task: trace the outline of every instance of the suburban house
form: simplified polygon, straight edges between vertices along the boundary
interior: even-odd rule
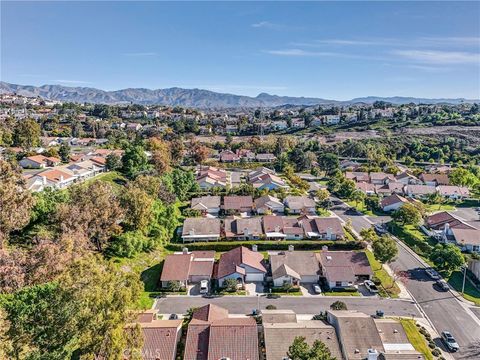
[[[182,253],[176,253],[167,255],[164,262],[160,279],[162,287],[166,287],[170,281],[178,281],[184,287],[191,283],[196,284],[203,280],[210,280],[212,276],[214,263],[215,251],[198,251],[188,252],[188,248],[185,248]]]
[[[386,212],[396,211],[397,210],[405,204],[409,202],[407,199],[397,194],[394,194],[389,196],[382,199],[380,203],[380,205],[383,211]]]
[[[441,185],[437,186],[437,191],[439,195],[445,198],[452,200],[461,200],[469,197],[470,195],[469,189],[465,187],[446,185]]]
[[[418,198],[425,198],[430,195],[436,193],[436,188],[435,186],[425,185],[406,185],[404,189],[405,195],[409,197]]]
[[[287,354],[291,345],[297,336],[305,338],[306,343],[310,346],[318,339],[327,346],[332,356],[339,360],[343,359],[336,332],[334,327],[320,320],[303,320],[297,319],[295,312],[288,310],[262,310],[262,322],[264,333],[265,355],[267,360],[277,360],[288,359]]]
[[[421,181],[423,181],[426,185],[435,187],[441,185],[448,185],[451,183],[447,174],[436,174],[422,173],[419,177]]]
[[[63,189],[74,183],[76,179],[73,174],[64,170],[56,169],[47,169],[28,178],[27,181],[27,186],[29,190],[36,191],[40,191],[45,188],[50,187],[58,189]]]
[[[241,218],[237,217],[227,218],[224,221],[224,226],[225,236],[227,240],[255,240],[259,239],[263,236],[262,221],[260,217]]]
[[[465,229],[471,227],[464,220],[454,215],[449,212],[443,211],[444,212],[439,212],[435,214],[428,216],[425,221],[425,225],[429,228],[433,230],[443,230],[446,228],[463,228]]]
[[[451,237],[458,247],[459,246],[463,251],[472,252],[480,252],[480,229],[475,228],[472,226],[469,228],[456,228],[458,227],[451,228]]]
[[[422,184],[422,181],[407,171],[405,171],[395,176],[395,181],[401,183],[405,185],[412,184]]]
[[[356,311],[348,310],[333,311],[335,310],[327,310],[327,322],[335,328],[338,338],[341,351],[345,360],[367,360],[385,359],[424,360],[424,356],[415,349],[408,339],[406,332],[399,320],[383,318],[377,320],[370,315]]]
[[[183,242],[208,241],[219,241],[221,234],[221,223],[219,219],[215,218],[186,218],[183,225],[182,232],[182,238]]]
[[[287,196],[284,201],[285,206],[290,214],[316,214],[316,204],[314,200],[308,197],[304,196]]]
[[[226,187],[228,181],[227,172],[221,169],[216,168],[212,167],[205,167],[207,168],[201,167],[197,173],[196,181],[199,185],[201,189],[210,189],[214,187]]]
[[[370,177],[368,173],[366,172],[351,172],[347,171],[345,174],[345,177],[356,182],[365,182],[369,183],[370,181]]]
[[[202,214],[207,215],[218,216],[220,210],[221,204],[221,200],[220,196],[204,196],[191,199],[191,209],[201,211]]]
[[[372,172],[368,175],[370,175],[370,182],[373,184],[378,185],[387,184],[391,181],[395,182],[396,180],[394,175],[381,172]]]
[[[218,262],[215,267],[214,274],[214,278],[218,280],[219,287],[222,287],[225,280],[229,278],[235,279],[242,284],[249,281],[263,281],[267,271],[265,267],[263,255],[256,251],[249,250],[247,247],[240,246],[222,254]]]
[[[350,287],[369,279],[373,276],[373,273],[366,255],[364,252],[346,251],[322,251],[318,254],[322,271],[322,276],[330,289]]]
[[[376,187],[374,184],[363,182],[356,182],[355,184],[355,188],[360,191],[367,195],[374,195],[376,191]]]
[[[220,161],[226,163],[240,162],[240,157],[235,153],[229,150],[223,150],[219,155]]]
[[[239,214],[243,213],[250,214],[253,212],[253,200],[251,196],[223,196],[223,203],[222,207],[226,214]]]
[[[406,185],[400,182],[389,182],[388,184],[382,185],[375,185],[375,193],[381,196],[386,196],[394,194],[403,194],[403,190],[405,186]]]
[[[185,344],[184,360],[217,360],[221,359],[244,360],[248,359],[253,360],[259,359],[258,333],[257,326],[255,319],[251,317],[230,317],[228,310],[212,304],[208,304],[193,311],[192,318],[188,326],[187,334]]]
[[[302,226],[296,217],[277,216],[271,215],[267,215],[263,217],[263,221],[264,231],[267,239],[272,240],[281,240],[285,239],[290,240],[300,240],[304,238],[304,231]]]
[[[153,359],[172,360],[176,360],[177,346],[181,337],[182,321],[181,319],[173,320],[157,320],[155,314],[151,312],[145,312],[138,316],[136,323],[126,324],[125,331],[131,331],[135,326],[139,325],[143,335],[143,345],[141,351],[143,358],[148,360]],[[129,349],[125,349],[125,354],[129,353]]]
[[[255,153],[250,150],[246,149],[238,149],[236,152],[237,156],[241,157],[239,158],[244,160],[249,162],[251,161],[254,161],[256,157]]]
[[[48,157],[41,155],[36,155],[32,156],[26,157],[19,161],[19,164],[22,168],[41,169],[49,167],[53,167],[59,165],[61,162],[61,160],[57,158],[53,157]]]
[[[303,216],[297,219],[301,224],[304,230],[305,236],[310,239],[333,240],[341,240],[345,238],[345,232],[343,228],[342,224],[339,218],[335,217]]]
[[[259,162],[272,162],[276,160],[276,159],[275,155],[268,153],[261,153],[256,155],[256,160]]]
[[[286,182],[276,175],[274,171],[263,167],[253,171],[248,174],[248,183],[252,185],[255,188],[260,190],[265,189],[273,190],[281,188],[287,188]]]
[[[274,286],[280,287],[286,284],[298,285],[300,283],[309,283],[311,284],[319,282],[321,271],[318,254],[310,251],[293,251],[293,246],[291,246],[288,251],[278,253],[274,255],[270,255],[270,259],[271,269]]]
[[[270,195],[265,195],[254,200],[256,212],[259,214],[280,214],[284,212],[284,204],[277,198]]]

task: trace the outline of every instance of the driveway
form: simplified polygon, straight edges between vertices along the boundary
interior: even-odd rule
[[[375,298],[379,298],[379,296],[378,294],[372,293],[362,284],[361,284],[359,285],[358,286],[358,291],[362,296],[366,297]]]
[[[245,290],[247,291],[247,295],[254,296],[255,296],[258,294],[262,295],[263,293],[264,295],[264,287],[262,282],[248,282],[250,283],[245,283]]]
[[[315,293],[313,288],[314,284],[300,284],[300,289],[302,293],[302,296],[311,297],[316,297],[321,295],[316,293]]]
[[[188,285],[187,290],[187,294],[190,296],[200,296],[200,284],[194,284],[192,285]]]

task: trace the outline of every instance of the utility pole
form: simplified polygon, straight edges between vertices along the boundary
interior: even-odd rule
[[[464,274],[462,275],[464,275],[463,278],[462,291],[462,295],[464,295],[465,283],[466,279],[466,275],[467,267],[464,265],[462,266]]]

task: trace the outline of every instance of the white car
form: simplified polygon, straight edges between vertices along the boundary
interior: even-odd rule
[[[200,292],[201,294],[205,294],[208,293],[208,280],[202,280],[200,283]]]
[[[313,289],[316,294],[320,294],[322,293],[321,289],[319,285],[315,285],[314,284]]]
[[[376,285],[375,285],[373,281],[369,280],[366,280],[364,283],[365,287],[372,293],[378,293],[379,291],[379,290]]]

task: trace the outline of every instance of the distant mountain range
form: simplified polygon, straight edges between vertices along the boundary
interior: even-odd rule
[[[59,85],[48,85],[38,86],[20,85],[0,82],[0,93],[14,93],[26,96],[40,97],[53,100],[83,103],[98,103],[111,104],[132,103],[148,105],[156,104],[161,105],[190,107],[197,108],[242,108],[275,107],[289,105],[302,105],[306,106],[332,104],[346,104],[363,103],[370,104],[376,101],[384,101],[394,104],[416,103],[431,104],[443,103],[458,104],[464,102],[474,103],[479,101],[459,98],[453,99],[431,99],[407,97],[376,97],[372,96],[352,99],[348,101],[341,101],[316,98],[280,96],[262,93],[255,97],[244,96],[199,89],[170,88],[153,90],[142,88],[131,88],[114,91],[106,91],[94,88],[84,87],[70,87]]]

